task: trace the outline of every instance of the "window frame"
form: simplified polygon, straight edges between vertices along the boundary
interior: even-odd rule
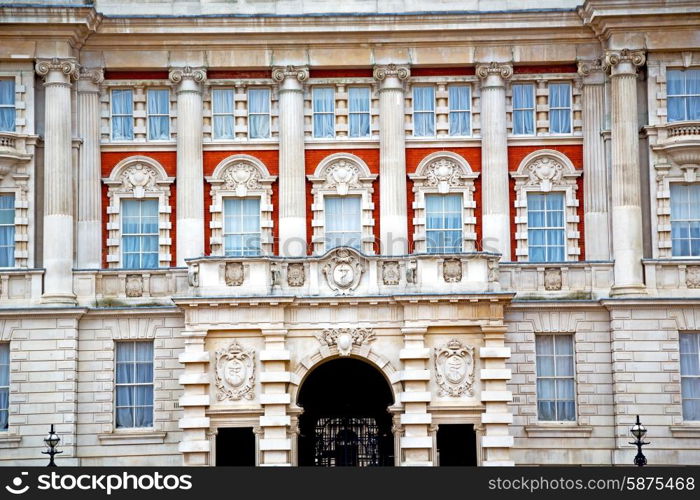
[[[17,194],[14,192],[0,191],[0,198],[5,197],[13,197],[13,206],[12,210],[13,214],[13,220],[12,224],[0,224],[0,228],[5,227],[13,227],[12,252],[12,264],[7,266],[0,265],[0,269],[12,269],[17,268],[17,259],[16,255],[17,247],[17,209],[18,211],[17,202]],[[8,210],[6,209],[0,209],[1,210]]]
[[[0,130],[0,132],[9,133],[17,133],[17,83],[15,77],[8,77],[0,76],[0,81],[8,81],[12,82],[12,104],[0,104],[0,109],[11,109],[13,117],[13,128],[6,130]]]
[[[250,86],[246,88],[246,100],[247,124],[247,136],[249,140],[264,140],[271,139],[272,135],[272,90],[270,87],[258,86]],[[251,108],[250,103],[251,103],[250,96],[251,91],[259,91],[263,90],[267,91],[267,97],[268,111],[265,113],[255,112],[251,112]],[[251,120],[251,116],[266,116],[268,124],[268,135],[265,137],[252,137],[250,124]],[[235,99],[234,101],[234,137],[235,135]]]
[[[155,347],[155,342],[151,339],[123,339],[114,341],[114,402],[113,407],[114,429],[121,432],[130,429],[155,429],[155,409],[156,394]],[[134,345],[138,343],[150,343],[152,346],[152,351],[153,355],[150,362],[152,372],[151,383],[138,383],[136,382],[127,384],[118,382],[117,357],[117,353],[118,345],[130,344]],[[121,386],[133,387],[140,386],[152,386],[152,393],[153,397],[151,407],[151,426],[138,427],[137,425],[130,426],[117,426],[117,413],[119,408],[138,408],[135,404],[131,406],[118,406],[118,393],[117,388]],[[136,368],[135,351],[134,354],[134,360],[129,363],[134,365],[134,371]],[[132,417],[135,425],[136,415],[134,410]],[[141,405],[140,407],[147,407],[147,405]]]
[[[513,136],[520,136],[531,137],[537,135],[537,119],[536,115],[537,109],[537,91],[536,84],[533,82],[522,81],[524,82],[513,82],[511,85],[511,104],[512,116],[511,114],[512,127],[511,132]],[[532,108],[516,108],[516,101],[514,89],[517,86],[521,86],[530,87],[532,90]],[[532,133],[520,133],[516,132],[516,111],[531,111],[532,129]]]
[[[425,229],[426,253],[433,254],[455,254],[464,252],[464,201],[462,193],[427,193],[424,195],[425,207]],[[440,213],[443,224],[446,218],[445,201],[447,197],[455,197],[459,202],[457,214],[459,215],[459,223],[457,228],[428,228],[428,221],[430,217],[428,209],[428,198],[442,198],[442,212]],[[453,250],[449,250],[444,246],[435,251],[431,250],[430,239],[430,233],[446,233],[444,232],[459,233],[459,244],[457,248]]]
[[[436,85],[434,84],[417,83],[412,85],[411,90],[412,127],[412,138],[433,138],[437,137],[437,92]],[[432,111],[416,111],[416,107],[415,90],[418,88],[428,88],[432,89],[433,95],[433,104]],[[416,135],[416,114],[432,114],[432,134],[426,135]]]
[[[120,266],[123,269],[136,270],[150,270],[159,268],[160,244],[160,215],[159,198],[150,196],[142,198],[126,198],[120,199],[120,258]],[[138,237],[140,242],[140,249],[143,248],[143,238],[155,236],[157,240],[156,263],[156,267],[126,267],[125,262],[125,247],[124,240],[125,236]],[[123,207],[125,203],[139,203],[139,220],[141,225],[143,218],[143,212],[142,208],[145,201],[154,201],[156,206],[156,212],[155,216],[158,226],[155,233],[131,233],[125,234],[124,229],[125,216]],[[155,252],[146,252],[140,251],[128,253],[138,253],[139,257],[139,261],[142,265],[144,254],[151,254]],[[150,218],[154,216],[146,216]]]
[[[235,140],[236,136],[235,101],[236,90],[234,87],[226,86],[219,87],[213,87],[211,90],[211,136],[213,141],[230,141]],[[215,101],[214,94],[217,92],[226,92],[228,91],[232,92],[232,108],[231,112],[217,112],[215,108]],[[216,117],[230,117],[232,124],[232,137],[220,137],[215,134],[216,129],[215,125]]]
[[[528,219],[527,223],[528,239],[528,262],[537,263],[552,263],[565,262],[567,253],[567,237],[566,233],[567,227],[566,194],[560,191],[548,192],[535,192],[531,191],[526,194]],[[556,211],[547,209],[547,199],[551,196],[557,196],[561,198],[562,202],[561,215],[562,213],[562,226],[558,227],[554,226],[538,226],[534,228],[530,226],[530,216],[532,212],[543,212],[546,221],[548,213],[553,213]],[[543,245],[534,245],[531,240],[530,235],[532,231],[544,231],[546,235],[549,231],[561,231],[563,235],[563,241],[562,245],[550,245],[545,242]],[[545,198],[545,206],[543,210],[533,210],[530,205],[531,196],[541,196]],[[550,260],[549,255],[549,248],[561,248],[564,256],[564,260]],[[545,255],[544,260],[532,260],[532,249],[536,247],[545,249]]]
[[[10,346],[10,342],[0,342],[0,349],[7,348],[8,360],[8,364],[0,364],[0,374],[3,370],[7,370],[7,385],[0,385],[0,390],[5,389],[7,390],[7,407],[5,408],[0,407],[0,411],[4,411],[7,412],[7,428],[0,428],[0,433],[9,432],[10,401],[10,397],[11,393],[10,389],[11,379],[10,381],[11,372],[10,368],[11,364],[10,354],[11,354]]]
[[[347,136],[351,139],[366,139],[371,137],[372,133],[372,89],[370,85],[349,85],[347,88],[348,99],[347,103],[348,117],[348,127]],[[363,89],[367,91],[367,100],[368,104],[367,111],[352,111],[350,95],[351,89]],[[366,135],[358,135],[356,136],[352,135],[352,128],[351,124],[353,115],[362,115],[366,113],[368,120],[368,127]]]
[[[674,222],[681,222],[689,224],[693,222],[696,222],[700,224],[700,207],[698,207],[699,212],[697,219],[685,219],[678,221],[673,219],[673,192],[674,188],[683,187],[687,187],[689,188],[694,186],[700,189],[700,184],[696,183],[676,182],[669,182],[669,224],[671,228],[670,232],[671,252],[671,257],[675,259],[691,259],[700,258],[700,238],[683,238],[681,239],[690,242],[694,240],[698,240],[698,253],[693,256],[692,249],[692,244],[688,244],[691,251],[689,254],[679,255],[674,255],[674,247],[673,228]],[[693,205],[688,202],[689,207]]]
[[[543,424],[562,424],[574,425],[578,423],[579,417],[578,412],[579,408],[578,397],[577,363],[576,362],[576,336],[575,332],[535,332],[535,368],[536,422]],[[552,420],[545,420],[540,418],[539,406],[540,398],[538,387],[538,382],[540,378],[551,379],[555,381],[555,399],[545,401],[554,401],[555,413],[555,417],[559,417],[556,402],[561,401],[557,399],[556,388],[556,381],[560,379],[571,379],[573,382],[573,396],[572,400],[574,407],[573,413],[574,417],[572,420],[564,420],[556,418]],[[538,373],[538,358],[542,356],[537,351],[537,337],[551,337],[553,344],[553,351],[552,355],[545,355],[553,358],[554,375],[540,376]],[[570,357],[556,354],[556,337],[569,337],[571,342],[571,358],[572,376],[558,376],[556,373],[556,363],[557,357]],[[569,400],[560,400],[568,403]]]
[[[698,78],[700,78],[700,67],[690,67],[686,68],[670,68],[666,70],[666,87],[667,91],[666,96],[667,123],[700,121],[700,115],[696,118],[688,118],[688,103],[690,98],[696,98],[700,100],[700,92],[697,94],[669,94],[668,87],[669,73],[673,72],[677,72],[685,75],[689,70],[698,71]],[[668,103],[671,98],[683,99],[684,119],[671,119],[669,111],[670,107]],[[687,90],[687,76],[684,76],[684,85]]]
[[[332,85],[314,85],[311,89],[311,108],[312,121],[311,125],[312,129],[312,135],[313,139],[335,139],[337,135],[336,124],[336,87]],[[315,106],[316,99],[315,98],[315,93],[322,89],[331,89],[331,101],[332,111],[316,111]],[[316,125],[316,121],[315,119],[316,115],[331,115],[331,122],[333,129],[331,136],[325,136],[317,135]]]
[[[146,87],[146,124],[147,134],[146,132],[147,141],[152,142],[167,142],[172,140],[171,113],[171,104],[170,100],[171,96],[170,89],[166,87]],[[163,91],[167,92],[167,101],[168,107],[167,114],[151,114],[149,111],[150,94],[157,91]],[[150,121],[152,116],[161,118],[165,116],[168,126],[167,135],[167,139],[155,139],[151,137]]]
[[[229,257],[251,257],[263,255],[262,246],[262,230],[261,223],[262,219],[261,206],[262,205],[260,196],[251,196],[240,197],[230,196],[222,196],[222,243],[224,256]],[[257,201],[257,214],[258,228],[256,232],[226,233],[226,201],[237,201],[242,202],[245,200],[253,200]],[[255,252],[229,253],[226,247],[226,237],[231,235],[236,236],[240,236],[244,238],[248,235],[257,235],[258,246]],[[242,212],[239,217],[243,218]]]
[[[574,130],[573,123],[573,83],[569,81],[555,80],[549,80],[547,84],[548,100],[547,98],[548,114],[548,120],[549,124],[548,131],[550,135],[565,136],[572,135]],[[567,85],[569,91],[568,93],[569,107],[553,107],[551,104],[552,100],[551,87],[554,85]],[[556,132],[552,130],[552,110],[553,111],[568,110],[569,118],[569,132]],[[535,114],[537,105],[535,101]]]
[[[447,84],[448,100],[448,137],[452,138],[469,137],[473,137],[472,120],[472,101],[473,97],[471,84],[467,82],[463,83],[459,82]],[[468,109],[453,109],[451,101],[449,97],[450,89],[454,87],[463,87],[467,89],[468,97],[467,95]],[[452,134],[452,113],[466,113],[468,116],[468,134]]]
[[[134,106],[134,89],[130,87],[114,87],[110,88],[109,117],[110,115],[110,142],[132,142],[135,138],[135,134],[134,127],[135,129]],[[131,95],[131,114],[121,114],[115,115],[113,110],[114,98],[114,91],[129,91]],[[123,138],[115,139],[114,134],[114,117],[130,117],[131,121],[131,138]]]
[[[696,419],[691,419],[686,417],[683,407],[686,399],[696,400],[699,408],[700,408],[700,397],[686,398],[683,394],[683,379],[691,378],[696,379],[699,387],[700,387],[700,333],[696,332],[685,332],[681,331],[679,334],[679,368],[681,387],[681,414],[684,422],[700,422],[700,409]],[[699,369],[697,374],[688,375],[683,373],[683,367],[682,358],[683,354],[681,341],[684,334],[692,338],[695,344],[696,352],[692,352],[689,354],[696,354],[698,358]]]
[[[340,195],[329,193],[323,195],[324,215],[324,247],[326,251],[341,247],[350,247],[362,252],[363,225],[362,222],[363,211],[362,202],[362,195],[357,193],[353,193],[345,195]],[[358,204],[357,221],[357,231],[330,231],[328,223],[329,214],[328,205],[328,200],[339,200],[341,204],[341,216],[352,215],[343,211],[343,206],[349,199],[357,200]],[[331,235],[336,234],[348,235],[356,233],[358,235],[357,246],[346,244],[330,246]]]

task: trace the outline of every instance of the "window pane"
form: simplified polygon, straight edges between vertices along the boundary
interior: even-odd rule
[[[260,198],[226,198],[224,202],[224,250],[227,255],[256,255],[260,253],[261,246],[260,227]]]
[[[435,117],[434,113],[435,107],[435,98],[434,87],[423,86],[413,87],[413,118],[414,124],[413,136],[435,136]]]
[[[112,130],[112,138],[115,140],[129,140],[133,139],[133,94],[131,89],[114,89],[111,94]]]
[[[148,130],[149,139],[154,140],[166,140],[170,139],[169,122],[170,124],[169,111],[169,91],[166,89],[149,89],[147,93],[148,122],[149,132]]]
[[[344,197],[324,197],[325,224],[326,240],[326,250],[339,246],[348,246],[359,249],[361,246],[361,196],[346,196]]]
[[[122,267],[127,268],[155,268],[158,264],[159,240],[159,229],[158,200],[151,199],[143,200],[122,200],[120,209],[122,213]]]
[[[234,139],[234,119],[233,115],[234,109],[234,94],[233,89],[214,89],[212,92],[213,133],[215,139]]]
[[[331,138],[335,136],[334,123],[335,116],[334,113],[334,88],[316,87],[312,90],[313,112],[314,137],[321,138]]]
[[[450,112],[449,116],[450,134],[452,136],[470,135],[470,87],[467,85],[453,85],[449,87],[449,96],[448,100]]]
[[[13,267],[15,264],[14,256],[15,246],[15,199],[14,195],[0,195],[0,267]]]
[[[672,255],[677,256],[700,256],[700,184],[683,185],[673,182],[670,186],[671,204],[671,221]]]
[[[536,335],[535,339],[536,353],[538,416],[538,420],[567,421],[575,421],[575,389],[573,347],[573,335],[557,335]]]
[[[513,128],[513,133],[517,135],[526,135],[534,133],[534,86],[531,84],[516,84],[512,86]]]
[[[152,426],[152,419],[154,395],[153,376],[153,343],[140,341],[117,342],[115,347],[117,360],[115,378],[116,382],[115,393],[115,399],[117,427],[147,427]]]
[[[461,195],[425,195],[426,241],[427,253],[449,253],[460,252],[462,248],[462,221],[463,199]]]
[[[270,90],[265,88],[259,89],[249,89],[248,94],[249,117],[248,118],[249,135],[251,139],[266,138],[270,137]]]
[[[6,131],[15,132],[15,118],[16,114],[15,107],[15,83],[14,79],[2,79],[0,82],[0,131]]]
[[[370,135],[370,92],[369,88],[363,87],[349,87],[349,132],[351,137],[365,137]]]

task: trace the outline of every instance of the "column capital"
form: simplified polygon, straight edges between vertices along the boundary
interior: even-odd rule
[[[70,84],[71,80],[75,80],[78,78],[79,66],[75,58],[59,58],[55,57],[50,59],[36,59],[35,70],[37,74],[45,79],[45,84],[49,85],[54,84]]]
[[[603,62],[603,66],[605,70],[610,72],[611,77],[627,75],[632,75],[636,76],[638,68],[644,65],[646,61],[645,50],[624,49],[619,50],[606,50]]]
[[[169,75],[169,80],[178,85],[177,92],[201,92],[200,84],[204,83],[207,78],[206,68],[202,67],[197,67],[186,66],[182,67],[176,67],[170,68]]]
[[[388,79],[395,78],[401,81],[407,80],[410,76],[410,67],[407,65],[398,65],[393,63],[386,65],[375,65],[373,72],[373,77],[380,82],[386,82]]]
[[[589,60],[578,60],[578,74],[582,77],[583,85],[600,85],[604,84],[605,78],[605,68],[603,64],[603,60],[600,58]]]
[[[300,66],[289,65],[281,67],[273,67],[271,75],[273,80],[279,83],[284,83],[288,79],[296,80],[300,83],[307,81],[309,77],[309,70],[308,66]]]
[[[99,86],[104,80],[104,68],[89,68],[81,66],[79,70],[78,79],[78,92],[85,93],[99,93]]]
[[[477,64],[476,69],[476,75],[485,80],[494,76],[498,77],[504,81],[510,78],[513,74],[513,67],[511,63],[501,63],[491,61],[493,62],[487,63]]]

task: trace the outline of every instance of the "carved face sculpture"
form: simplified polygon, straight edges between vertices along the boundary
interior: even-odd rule
[[[349,286],[353,282],[354,276],[354,272],[353,267],[346,263],[340,263],[334,268],[333,273],[333,277],[338,286],[345,287]]]
[[[233,387],[237,387],[243,384],[245,380],[246,376],[246,368],[243,362],[237,359],[234,359],[227,361],[224,370],[224,376],[226,381]]]
[[[462,381],[466,374],[467,362],[465,358],[455,355],[449,356],[445,363],[445,375],[449,382],[456,384]]]

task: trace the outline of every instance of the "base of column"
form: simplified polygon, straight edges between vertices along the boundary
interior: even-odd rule
[[[611,296],[617,297],[624,296],[628,296],[632,297],[637,296],[646,296],[648,293],[645,284],[631,284],[629,285],[613,285],[611,288]]]
[[[77,303],[75,294],[67,293],[63,294],[59,293],[43,294],[40,302],[47,304],[66,305],[75,306]]]

